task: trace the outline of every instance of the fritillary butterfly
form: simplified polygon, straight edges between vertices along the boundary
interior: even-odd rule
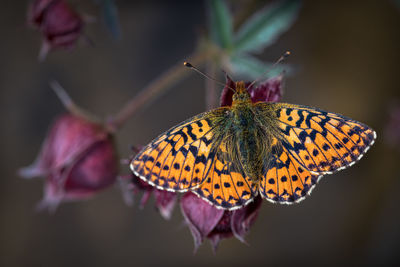
[[[130,167],[137,176],[160,189],[176,192],[184,192],[190,190],[218,208],[233,210],[239,208],[252,201],[257,194],[272,202],[289,204],[303,200],[312,190],[321,177],[351,166],[365,154],[376,138],[376,133],[368,126],[340,115],[305,106],[282,103],[268,103],[264,102],[252,103],[244,82],[237,82],[232,106],[219,108],[197,115],[165,132],[143,148],[132,161]]]

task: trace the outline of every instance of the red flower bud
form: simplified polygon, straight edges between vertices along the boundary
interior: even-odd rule
[[[20,175],[25,178],[31,178],[39,176],[43,176],[46,178],[45,182],[44,197],[39,206],[41,208],[55,209],[60,202],[71,200],[80,200],[91,196],[100,190],[114,183],[116,179],[118,171],[118,159],[112,137],[100,124],[94,123],[76,115],[66,114],[57,119],[51,128],[45,140],[40,153],[35,163],[30,166],[20,170]]]
[[[247,90],[250,94],[252,102],[261,102],[259,101],[268,102],[279,102],[282,96],[283,78],[283,74],[273,77],[258,84],[257,86],[253,85]],[[220,106],[231,106],[232,104],[233,91],[229,88],[236,89],[236,86],[229,76],[226,76],[226,84],[222,92],[220,102]],[[250,86],[250,82],[246,82],[246,86]]]
[[[276,76],[268,79],[258,84],[255,88],[255,85],[248,89],[250,95],[253,102],[278,102],[281,100],[282,96],[283,78],[283,74]]]
[[[243,242],[245,242],[244,237],[249,230],[249,228],[254,222],[258,214],[262,201],[259,196],[251,203],[240,209],[232,211],[227,211],[214,207],[190,192],[184,195],[181,200],[181,210],[187,224],[193,236],[195,243],[195,251],[197,251],[198,247],[202,244],[205,238],[209,239],[211,242],[215,251],[221,239],[233,237],[234,236]]]
[[[230,89],[236,89],[236,86],[232,79],[227,75],[226,76],[226,82],[225,86],[222,91],[220,99],[220,106],[231,106],[232,104],[232,99],[234,92]]]
[[[79,38],[81,34],[83,26],[83,21],[79,15],[63,0],[34,0],[32,3],[28,11],[28,22],[39,29],[43,36],[43,45],[40,57],[42,59],[44,58],[49,50],[55,48],[71,48]]]

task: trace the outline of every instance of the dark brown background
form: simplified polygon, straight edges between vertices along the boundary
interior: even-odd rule
[[[37,62],[40,39],[38,33],[25,27],[26,1],[2,1],[0,9],[0,93],[1,130],[0,223],[0,266],[137,266],[146,265],[177,266],[181,264],[216,266],[228,266],[248,264],[365,263],[398,263],[400,259],[399,166],[399,149],[385,144],[383,130],[388,118],[388,109],[400,96],[398,81],[400,56],[400,9],[391,1],[305,1],[298,20],[293,27],[261,55],[261,59],[274,60],[286,50],[291,50],[293,55],[288,61],[300,67],[297,74],[287,79],[284,101],[313,106],[343,114],[367,124],[376,129],[378,136],[376,144],[356,166],[323,179],[309,198],[300,204],[289,206],[274,205],[264,202],[258,219],[248,236],[249,247],[232,238],[222,242],[217,254],[213,255],[208,244],[203,245],[197,254],[193,255],[193,241],[188,229],[182,227],[182,218],[178,206],[171,221],[164,221],[154,209],[152,201],[144,210],[124,205],[118,187],[110,188],[89,201],[62,205],[54,215],[34,212],[34,206],[42,197],[42,184],[39,180],[26,181],[16,176],[16,169],[32,162],[39,149],[49,124],[64,109],[46,83],[51,79],[58,79],[76,101],[85,108],[103,117],[114,113],[131,97],[169,66],[181,61],[193,50],[205,24],[204,2],[191,1],[155,2],[117,1],[120,11],[123,40],[116,42],[109,37],[100,21],[87,26],[86,32],[95,42],[95,48],[82,44],[70,52],[57,52],[50,54],[44,63]],[[134,116],[116,137],[121,156],[128,156],[130,144],[145,144],[162,131],[183,120],[204,110],[204,79],[194,74]],[[79,9],[90,14],[98,14],[89,1],[79,1]]]

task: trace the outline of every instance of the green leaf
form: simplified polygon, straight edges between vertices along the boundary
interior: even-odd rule
[[[273,67],[272,68],[273,63],[268,62],[266,63],[248,55],[237,55],[230,58],[230,69],[237,78],[257,79],[263,76],[273,77],[278,75],[282,73],[283,70],[286,74],[292,72],[292,67],[286,64],[279,64]],[[268,71],[268,73],[264,72]]]
[[[102,13],[105,24],[107,28],[111,34],[115,39],[120,39],[121,37],[121,33],[117,7],[114,1],[115,0],[102,0],[101,3]]]
[[[236,52],[258,52],[267,46],[272,44],[276,39],[292,25],[296,18],[300,7],[300,1],[296,0],[288,0],[286,1],[281,1],[268,6],[259,11],[246,21],[240,29],[235,37],[234,46]]]
[[[211,39],[218,45],[223,48],[227,48],[232,47],[233,37],[232,22],[232,18],[230,13],[226,5],[225,1],[221,0],[209,0],[209,31]]]

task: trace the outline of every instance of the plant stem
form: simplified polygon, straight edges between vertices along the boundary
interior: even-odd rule
[[[175,84],[180,80],[186,76],[191,73],[183,65],[183,61],[176,64],[166,71],[144,88],[134,97],[129,101],[123,107],[117,114],[108,121],[107,126],[111,132],[115,132],[124,125],[127,120],[136,112],[145,105],[150,103],[152,101],[162,93]],[[198,66],[202,65],[209,57],[211,53],[206,50],[197,52],[188,58],[188,61]]]

